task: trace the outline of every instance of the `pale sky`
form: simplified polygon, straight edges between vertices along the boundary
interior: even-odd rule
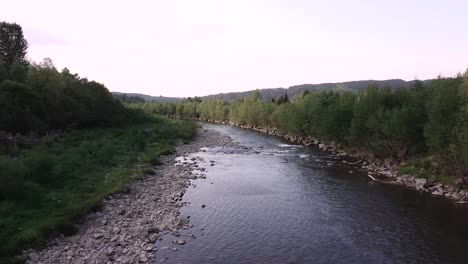
[[[129,92],[182,97],[265,88],[288,87],[295,84],[351,81],[355,80],[400,78],[405,80],[434,78],[438,75],[451,76],[468,68],[468,0],[394,0],[390,1],[370,0],[343,1],[333,0],[314,1],[298,0],[216,0],[118,1],[16,0],[12,1],[0,0],[0,20],[21,24],[29,43],[29,58],[37,62],[47,57],[51,58],[59,69],[66,67],[84,77],[104,83],[111,91]]]

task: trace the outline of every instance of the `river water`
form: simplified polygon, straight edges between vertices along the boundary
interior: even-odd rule
[[[180,231],[180,239],[167,235],[157,243],[156,263],[311,263],[468,263],[468,210],[439,198],[433,198],[428,195],[397,186],[370,182],[365,171],[355,165],[316,149],[291,144],[277,138],[229,126],[215,125],[204,126],[227,134],[245,147],[241,149],[217,148],[194,154],[204,159],[207,179],[196,179],[184,195],[184,201],[190,203],[180,209],[182,217],[190,217],[193,228]],[[185,246],[172,243],[174,239],[186,240]],[[210,161],[214,161],[214,166],[210,166]]]

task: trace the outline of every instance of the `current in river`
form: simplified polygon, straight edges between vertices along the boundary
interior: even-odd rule
[[[189,204],[181,208],[181,216],[189,218],[194,227],[179,232],[186,242],[185,246],[172,243],[175,238],[169,234],[157,243],[156,263],[220,263],[224,264],[277,263],[285,264],[302,263],[468,263],[468,210],[461,206],[456,206],[445,200],[399,186],[371,182],[367,176],[367,171],[346,160],[316,149],[288,143],[282,139],[225,125],[204,124],[205,129],[213,129],[229,136],[241,144],[242,148],[214,148],[190,155],[202,157],[205,161],[207,179],[193,180],[194,185],[188,189],[183,198]],[[214,161],[214,166],[210,166],[210,161]]]

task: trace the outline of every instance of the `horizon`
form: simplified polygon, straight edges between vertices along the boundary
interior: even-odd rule
[[[29,45],[28,56],[32,61],[40,62],[45,58],[51,58],[58,69],[67,68],[83,77],[102,83],[111,91],[170,97],[187,97],[285,87],[304,84],[339,83],[351,81],[401,79],[406,81],[432,79],[438,76],[451,77],[468,69],[468,38],[464,27],[468,22],[468,3],[460,0],[440,1],[413,1],[409,3],[402,0],[382,3],[366,0],[349,2],[335,1],[238,1],[234,2],[209,0],[205,1],[138,1],[132,4],[126,1],[81,1],[74,5],[55,0],[43,1],[20,0],[2,5],[5,14],[2,20],[21,24]]]
[[[368,81],[382,82],[386,81],[395,80],[401,80],[406,82],[419,81],[428,81],[439,77],[438,76],[428,79],[414,79],[406,80],[399,78],[380,80],[369,79],[367,80],[356,80],[340,82],[334,82],[314,83],[310,83],[296,84],[285,87],[258,88],[247,90],[221,92],[212,94],[203,95],[185,96],[180,97],[176,96],[169,96],[149,94],[145,94],[137,92],[130,92],[110,91],[112,92],[126,94],[138,94],[150,96],[155,97],[178,98],[182,99],[192,97],[204,97],[221,94],[239,93],[248,92],[252,92],[256,90],[262,91],[260,90],[279,89],[283,89],[287,90],[292,87],[304,85],[314,85],[335,84],[339,84],[355,82]],[[443,78],[449,78],[457,76],[455,75],[453,76],[439,76]],[[462,74],[461,72],[456,74]]]

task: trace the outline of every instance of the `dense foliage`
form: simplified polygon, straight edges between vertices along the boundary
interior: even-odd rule
[[[16,63],[26,64],[25,56],[27,52],[28,44],[23,34],[22,27],[15,23],[0,22],[0,57],[4,64],[6,68],[9,68]]]
[[[329,91],[306,93],[291,103],[283,97],[270,101],[261,100],[260,91],[255,91],[251,97],[229,103],[217,100],[188,99],[178,104],[159,103],[130,104],[130,107],[164,115],[224,121],[232,121],[237,123],[263,127],[273,127],[285,133],[301,135],[310,135],[323,140],[336,141],[345,145],[367,149],[381,156],[392,156],[401,160],[406,158],[429,154],[435,156],[439,162],[447,166],[440,166],[440,173],[467,176],[468,160],[468,74],[451,78],[439,78],[429,83],[415,81],[410,88],[392,89],[371,84],[362,92],[356,93],[344,91]]]
[[[114,98],[104,85],[73,74],[66,68],[61,71],[57,70],[50,59],[46,59],[41,63],[31,63],[26,59],[27,43],[19,25],[1,22],[0,27],[0,244],[0,263],[13,261],[10,257],[30,243],[43,241],[48,235],[59,232],[67,233],[73,231],[73,222],[79,216],[98,206],[99,202],[106,196],[123,188],[133,175],[142,175],[142,164],[157,165],[159,155],[170,152],[171,148],[170,143],[177,138],[189,139],[195,132],[196,127],[194,123],[155,118],[140,111],[126,108],[118,99]]]
[[[83,214],[98,207],[101,200],[114,192],[122,190],[133,177],[144,175],[152,165],[158,165],[160,155],[172,152],[171,142],[178,138],[190,139],[197,129],[193,122],[168,120],[159,118],[152,118],[143,123],[109,128],[75,130],[61,136],[57,136],[29,149],[22,149],[14,160],[7,155],[0,155],[0,246],[0,262],[7,261],[1,258],[18,253],[17,250],[30,243],[43,241],[50,235],[58,232],[67,234],[73,232],[74,221]]]
[[[33,132],[42,133],[46,131],[62,129],[72,126],[77,127],[110,126],[109,125],[123,124],[136,114],[129,111],[119,102],[114,98],[104,85],[80,77],[76,74],[71,74],[66,68],[60,72],[55,68],[50,59],[46,59],[43,63],[26,65],[24,70],[25,74],[18,77],[10,74],[5,78],[0,80],[0,126],[0,130],[23,134]]]

